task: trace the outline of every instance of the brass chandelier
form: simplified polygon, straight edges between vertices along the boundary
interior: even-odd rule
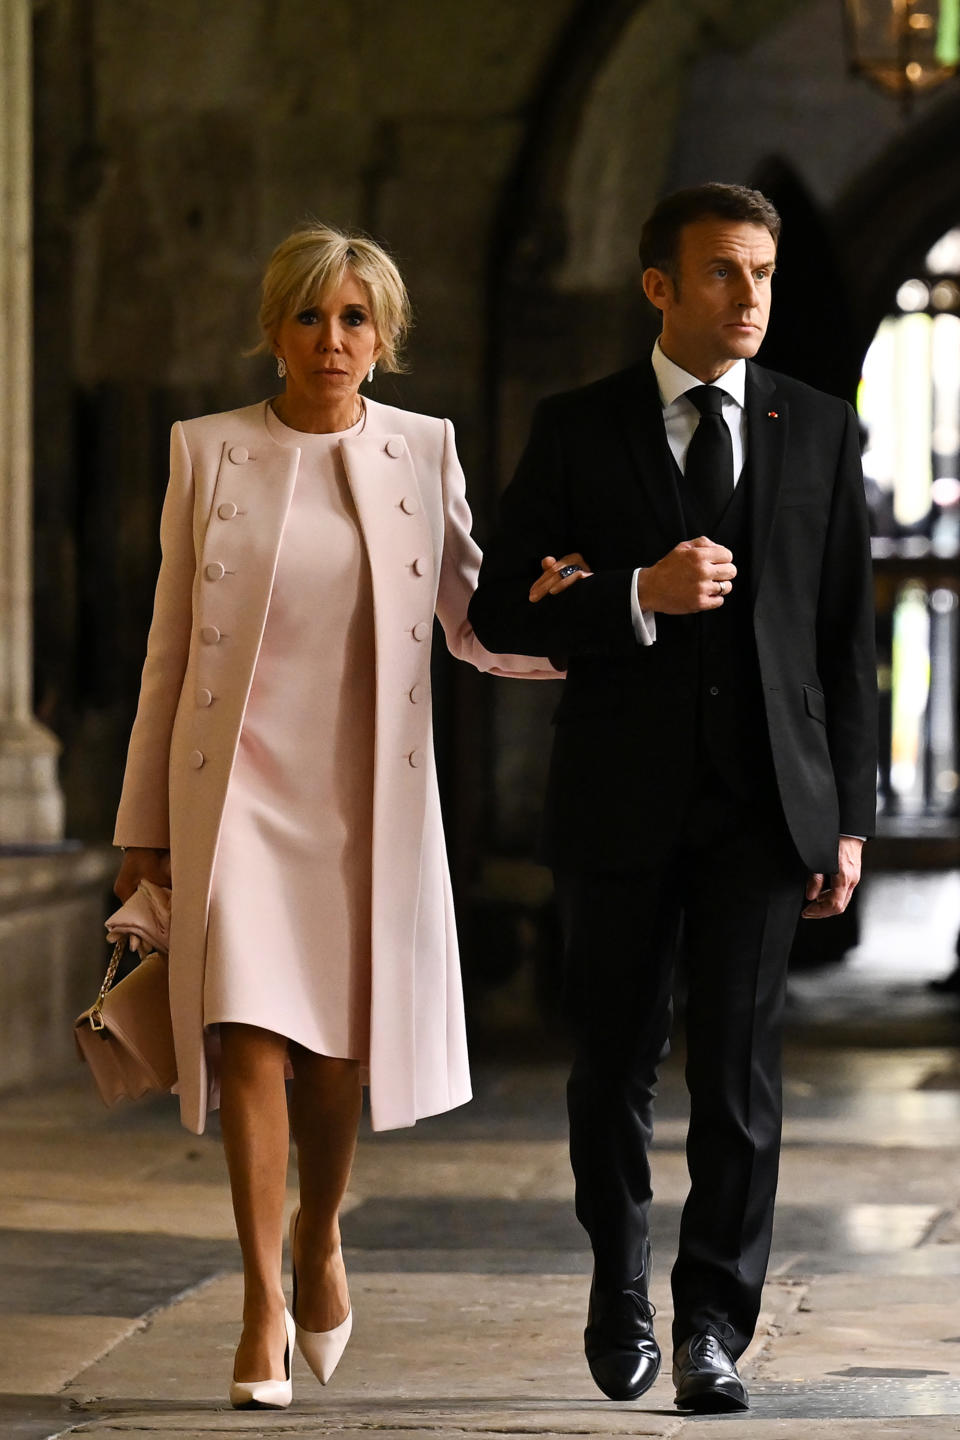
[[[843,0],[849,64],[852,73],[861,75],[885,93],[900,97],[906,108],[916,95],[934,88],[956,74],[960,63],[960,0]]]

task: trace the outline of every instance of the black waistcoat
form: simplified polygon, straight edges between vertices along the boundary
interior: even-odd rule
[[[752,619],[751,490],[754,480],[749,457],[723,517],[710,528],[701,523],[694,498],[685,492],[682,476],[678,481],[689,536],[704,534],[732,551],[738,574],[722,607],[693,616],[697,639],[697,770],[714,770],[739,794],[752,801],[770,794],[775,787]]]

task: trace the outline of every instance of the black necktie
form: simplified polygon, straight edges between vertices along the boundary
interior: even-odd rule
[[[720,519],[733,493],[733,456],[731,434],[722,414],[722,392],[717,386],[703,385],[687,391],[686,396],[698,410],[701,417],[688,447],[684,476],[684,490],[694,499],[708,532]]]

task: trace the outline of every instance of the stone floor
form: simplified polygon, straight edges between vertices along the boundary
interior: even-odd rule
[[[81,1072],[69,1086],[0,1098],[0,1435],[6,1440],[88,1437],[331,1436],[370,1431],[382,1437],[631,1436],[691,1437],[720,1425],[729,1437],[852,1440],[960,1435],[960,1008],[926,991],[926,979],[949,968],[960,903],[958,878],[904,876],[874,882],[866,908],[863,942],[844,967],[796,977],[791,985],[784,1159],[773,1255],[761,1329],[743,1367],[753,1398],[749,1415],[698,1420],[677,1416],[668,1375],[635,1405],[612,1405],[593,1388],[580,1347],[590,1261],[571,1210],[560,1062],[479,1063],[475,1103],[410,1131],[363,1138],[343,1226],[356,1318],[354,1337],[332,1384],[323,1391],[297,1360],[295,1403],[287,1413],[233,1413],[224,1402],[241,1296],[223,1160],[215,1135],[195,1138],[180,1129],[169,1101],[103,1111]],[[683,1087],[676,1058],[664,1070],[655,1157],[655,1299],[661,1337],[669,1335],[668,1269],[685,1185]]]

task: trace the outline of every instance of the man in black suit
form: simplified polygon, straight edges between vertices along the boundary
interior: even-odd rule
[[[842,912],[859,878],[861,846],[874,824],[876,760],[872,584],[856,417],[848,404],[752,363],[767,326],[780,222],[775,209],[756,191],[713,183],[665,198],[650,217],[640,239],[644,289],[664,322],[652,359],[583,389],[541,402],[516,476],[503,497],[501,529],[487,550],[469,616],[481,641],[493,651],[563,656],[568,673],[558,710],[544,825],[544,858],[553,866],[563,927],[565,999],[577,1046],[567,1096],[578,1216],[590,1236],[595,1264],[584,1344],[592,1374],[607,1396],[633,1400],[651,1385],[661,1365],[648,1298],[650,1174],[648,1162],[656,1073],[670,1030],[673,958],[681,928],[687,977],[688,1194],[672,1278],[675,1403],[694,1412],[747,1408],[748,1397],[735,1365],[754,1333],[770,1246],[781,1128],[781,1033],[787,959],[800,913],[814,919]],[[809,318],[830,344],[830,296],[816,295]],[[540,559],[576,550],[588,559],[579,569],[551,561],[530,591]]]

